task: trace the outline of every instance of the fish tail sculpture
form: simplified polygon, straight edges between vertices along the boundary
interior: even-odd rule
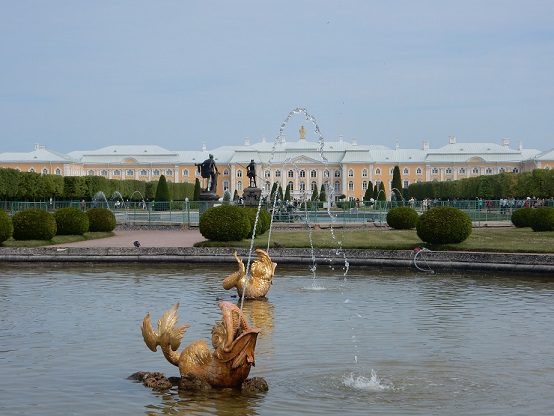
[[[199,340],[184,348],[181,354],[177,352],[186,329],[189,325],[176,326],[178,319],[177,311],[179,304],[175,305],[165,313],[158,322],[158,334],[153,329],[150,320],[150,313],[145,316],[141,329],[144,341],[150,350],[155,352],[159,345],[168,362],[179,367],[181,377],[191,374],[202,379],[213,387],[239,387],[249,374],[251,367],[255,365],[254,353],[259,329],[250,327],[239,308],[230,302],[222,301],[218,305],[222,311],[223,319],[212,328],[212,345],[214,349],[212,353],[205,340]]]
[[[269,290],[272,284],[272,280],[277,264],[273,262],[267,253],[261,249],[256,249],[256,253],[259,257],[252,264],[250,268],[250,278],[247,277],[245,265],[235,251],[234,256],[239,266],[239,270],[225,278],[223,282],[223,287],[226,291],[235,287],[239,296],[247,298],[258,298],[265,297]]]

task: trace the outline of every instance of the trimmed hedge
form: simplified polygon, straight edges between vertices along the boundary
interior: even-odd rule
[[[19,240],[51,240],[56,235],[57,229],[56,221],[51,213],[41,209],[33,208],[20,211],[15,214],[14,215],[12,220],[14,229],[13,234],[14,239]]]
[[[1,243],[9,239],[13,234],[13,225],[11,217],[6,213],[6,211],[0,209],[0,243]]]
[[[549,231],[554,231],[554,208],[550,207],[541,207],[533,210],[532,214],[530,216],[529,220],[531,228],[536,232]]]
[[[515,227],[521,228],[526,227],[530,227],[530,218],[533,213],[534,209],[529,207],[524,207],[514,210],[511,216],[511,221]]]
[[[116,220],[115,216],[113,212],[106,208],[90,208],[86,213],[88,217],[89,221],[89,232],[110,232],[114,230],[116,226]]]
[[[255,236],[261,235],[268,231],[271,224],[271,214],[267,210],[260,208],[259,214],[258,221],[256,225],[256,229]],[[251,229],[246,238],[251,238],[253,233],[253,228],[256,220],[256,216],[258,212],[258,207],[255,208],[243,208],[246,212],[250,221],[251,225]]]
[[[460,243],[466,240],[472,232],[472,223],[470,218],[467,214],[456,208],[451,207],[440,206],[431,209],[422,214],[418,219],[416,227],[418,237],[424,242],[432,244],[451,244]]]
[[[394,229],[411,229],[415,228],[419,216],[416,211],[412,208],[403,206],[404,207],[400,207],[392,208],[387,214],[386,221],[389,226]]]
[[[53,214],[57,224],[57,235],[82,235],[89,230],[89,218],[87,214],[80,209],[68,207],[70,208],[63,208],[59,209]]]
[[[219,206],[210,208],[204,211],[199,220],[199,230],[203,237],[209,240],[216,241],[240,241],[247,237],[253,227],[250,221],[246,210],[237,206],[227,205],[221,205]]]

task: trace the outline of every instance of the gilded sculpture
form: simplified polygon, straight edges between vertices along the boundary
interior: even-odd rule
[[[223,282],[223,288],[227,290],[236,288],[239,296],[243,296],[248,299],[252,299],[265,297],[271,287],[273,277],[277,264],[273,262],[267,253],[261,249],[256,249],[256,253],[259,258],[253,262],[250,268],[250,277],[247,276],[245,266],[242,260],[238,256],[236,251],[234,255],[239,267],[238,271],[226,277]]]
[[[181,353],[177,352],[184,334],[189,325],[176,326],[178,319],[177,311],[178,303],[165,313],[158,322],[158,333],[154,332],[150,320],[150,313],[145,316],[141,329],[144,340],[149,349],[155,352],[160,345],[164,356],[170,363],[178,367],[182,379],[189,377],[197,377],[213,387],[221,388],[232,387],[240,387],[249,375],[251,367],[255,365],[254,352],[258,335],[261,330],[256,328],[251,328],[249,324],[238,307],[230,302],[224,301],[218,303],[223,315],[222,320],[216,323],[212,330],[212,339],[213,353],[205,340],[197,340],[185,348]]]

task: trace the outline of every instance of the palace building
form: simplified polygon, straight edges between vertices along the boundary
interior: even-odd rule
[[[253,159],[256,165],[257,186],[268,192],[276,181],[284,188],[289,185],[292,199],[310,198],[315,187],[319,191],[326,181],[333,188],[335,197],[345,194],[348,200],[362,199],[370,182],[374,185],[383,182],[388,195],[395,165],[399,166],[404,187],[416,182],[429,181],[448,181],[475,176],[496,174],[502,172],[522,172],[537,169],[550,169],[554,167],[554,149],[547,151],[510,147],[509,139],[503,139],[498,143],[485,142],[473,143],[460,143],[452,136],[442,147],[432,148],[428,141],[423,141],[420,148],[403,149],[396,145],[394,149],[380,145],[362,145],[355,139],[346,142],[342,137],[337,141],[308,141],[301,130],[299,140],[287,141],[283,136],[270,143],[264,139],[254,144],[248,137],[243,145],[225,146],[207,150],[205,144],[200,151],[174,151],[155,145],[108,146],[100,149],[87,151],[75,151],[65,154],[51,150],[37,144],[32,152],[0,153],[0,167],[17,169],[22,171],[69,176],[97,175],[112,179],[131,179],[145,181],[157,181],[162,174],[168,181],[194,183],[197,177],[202,179],[196,166],[213,154],[219,172],[217,190],[221,196],[226,189],[232,194],[236,190],[239,194],[250,185],[247,176],[247,166]]]

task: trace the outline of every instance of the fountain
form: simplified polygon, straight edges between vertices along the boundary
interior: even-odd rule
[[[93,201],[96,203],[98,201],[104,201],[106,204],[107,209],[110,209],[109,206],[108,200],[107,200],[106,196],[103,191],[99,191],[95,193],[93,197]]]

